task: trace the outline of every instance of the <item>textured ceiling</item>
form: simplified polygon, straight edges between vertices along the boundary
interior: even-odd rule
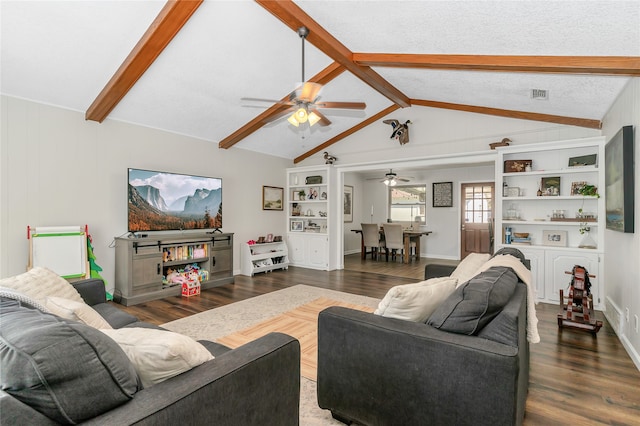
[[[296,1],[297,5],[350,51],[358,53],[463,54],[472,55],[640,56],[640,1],[353,1]],[[265,110],[243,105],[241,97],[281,99],[301,81],[301,41],[294,31],[256,2],[207,0],[199,7],[178,34],[107,117],[205,139],[217,144]],[[162,1],[1,1],[1,93],[85,112],[166,4]],[[596,120],[600,121],[631,76],[551,74],[371,67],[408,98]],[[365,111],[324,110],[332,125],[300,132],[282,119],[263,127],[234,146],[293,159],[348,130],[394,103],[347,71],[326,84],[321,95],[324,101],[366,101]],[[334,61],[307,41],[305,79],[309,79]],[[549,89],[549,100],[531,100],[530,89]]]

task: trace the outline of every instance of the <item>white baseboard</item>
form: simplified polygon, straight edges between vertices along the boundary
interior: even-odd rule
[[[610,297],[606,297],[605,302],[605,306],[604,315],[616,334],[621,337],[623,333],[622,324],[623,326],[623,312]]]
[[[640,356],[631,343],[628,339],[626,335],[621,335],[623,336],[619,336],[622,343],[627,352],[637,368],[640,372]]]
[[[629,340],[625,333],[628,332],[628,327],[625,327],[625,322],[623,312],[610,297],[606,297],[605,302],[605,311],[603,311],[605,317],[623,345],[625,349],[634,363],[638,370],[640,370],[640,356]]]

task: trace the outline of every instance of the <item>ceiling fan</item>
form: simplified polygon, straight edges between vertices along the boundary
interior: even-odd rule
[[[414,177],[403,177],[399,176],[390,169],[390,172],[386,173],[384,177],[370,178],[366,180],[378,180],[388,186],[396,186],[398,182],[408,182]]]
[[[305,40],[309,32],[307,28],[303,26],[298,29],[298,34],[302,40],[302,84],[289,94],[288,99],[276,100],[257,98],[241,98],[242,101],[251,101],[275,103],[290,106],[286,110],[272,116],[265,121],[268,123],[274,121],[292,112],[287,121],[296,127],[308,122],[311,127],[317,123],[322,126],[326,126],[332,123],[319,109],[350,109],[361,110],[366,108],[365,102],[336,102],[320,101],[319,95],[323,85],[316,83],[305,81],[304,72],[304,48]]]

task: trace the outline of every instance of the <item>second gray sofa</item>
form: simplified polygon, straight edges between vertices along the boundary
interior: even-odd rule
[[[400,320],[340,307],[332,307],[320,312],[318,328],[318,401],[321,408],[329,409],[335,418],[347,424],[352,422],[364,425],[407,425],[422,424],[445,425],[507,425],[522,424],[529,379],[529,345],[526,331],[527,317],[526,304],[527,290],[524,283],[517,282],[513,293],[498,315],[489,322],[478,335],[465,335],[442,330],[427,324]],[[437,267],[440,273],[449,273],[452,269]],[[516,280],[514,273],[504,275]]]

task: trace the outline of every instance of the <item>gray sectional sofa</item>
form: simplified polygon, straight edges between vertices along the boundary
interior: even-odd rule
[[[102,425],[200,425],[204,424],[227,425],[297,425],[299,421],[300,371],[300,346],[297,340],[285,334],[273,333],[233,350],[212,342],[200,341],[216,358],[179,375],[143,389],[124,353],[102,333],[84,324],[59,318],[14,299],[0,297],[0,354],[2,359],[0,401],[0,425],[47,425],[76,423]],[[86,280],[75,284],[83,299],[97,311],[114,327],[157,327],[138,320],[107,302],[102,280]]]
[[[481,327],[457,332],[446,331],[438,327],[451,318],[445,308],[445,314],[436,310],[426,324],[381,316],[341,307],[332,307],[320,312],[318,328],[318,401],[321,408],[329,409],[335,418],[347,424],[354,423],[365,425],[517,425],[523,422],[529,377],[529,344],[527,340],[526,287],[508,267],[509,271],[489,269],[482,279],[512,280],[509,287],[513,292],[499,312]],[[439,265],[426,268],[426,278],[450,274],[454,268]],[[461,303],[458,295],[454,294],[441,305]]]

